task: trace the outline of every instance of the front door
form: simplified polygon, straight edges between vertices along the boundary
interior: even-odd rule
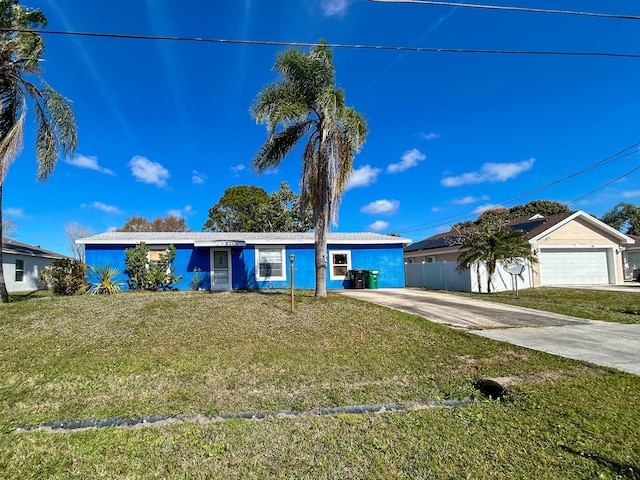
[[[211,290],[231,290],[231,253],[230,249],[211,249]]]

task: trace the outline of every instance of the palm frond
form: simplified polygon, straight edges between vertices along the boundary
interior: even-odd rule
[[[24,127],[26,109],[23,109],[21,114],[17,121],[13,124],[9,130],[2,138],[0,142],[0,184],[3,183],[7,172],[9,168],[21,152],[23,147]]]
[[[304,136],[309,126],[308,122],[291,125],[283,131],[276,134],[266,142],[262,146],[252,161],[254,168],[260,173],[267,169],[276,167],[295,146],[300,139]]]

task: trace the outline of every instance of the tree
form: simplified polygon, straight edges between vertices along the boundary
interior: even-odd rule
[[[206,231],[231,232],[247,232],[252,231],[252,218],[255,210],[258,205],[269,203],[269,196],[265,190],[256,186],[241,185],[227,188],[217,204],[209,209],[209,217],[201,230]]]
[[[615,206],[601,217],[601,221],[618,230],[622,231],[627,234],[640,236],[640,206],[629,203],[621,202]]]
[[[364,117],[353,108],[346,106],[344,90],[336,88],[335,73],[331,51],[324,41],[319,45],[312,47],[308,54],[296,49],[288,49],[276,55],[274,68],[280,75],[280,79],[264,87],[259,93],[251,108],[251,113],[259,124],[266,124],[267,140],[261,147],[253,160],[253,165],[259,173],[278,166],[283,160],[306,135],[307,140],[303,150],[301,174],[301,195],[305,203],[309,202],[313,212],[316,286],[315,293],[317,297],[326,297],[326,263],[327,237],[331,223],[337,224],[339,204],[348,179],[352,172],[354,155],[360,150],[368,132]]]
[[[527,262],[536,263],[537,259],[533,254],[531,247],[526,239],[523,231],[510,229],[503,226],[498,222],[485,222],[478,227],[463,234],[460,239],[461,244],[457,270],[461,271],[468,270],[475,266],[479,293],[481,292],[481,281],[480,268],[483,263],[487,272],[487,292],[491,293],[492,279],[499,263],[504,265],[510,261],[521,259]]]
[[[313,226],[313,213],[310,209],[308,203],[304,203],[299,195],[295,194],[286,182],[282,182],[279,190],[272,192],[269,196],[269,202],[258,205],[253,214],[253,231],[262,232],[308,232]]]
[[[193,231],[186,224],[185,218],[179,218],[173,215],[170,215],[165,218],[158,216],[152,222],[140,216],[133,216],[128,218],[125,222],[124,226],[116,231],[121,232],[186,232]]]
[[[8,218],[3,218],[2,223],[2,238],[13,238],[16,234],[18,226],[12,219]],[[0,187],[1,189],[1,184]]]
[[[47,22],[42,11],[20,7],[18,0],[1,0],[0,5],[0,55],[0,224],[2,226],[2,190],[7,171],[22,149],[25,119],[28,99],[35,113],[36,127],[35,145],[38,168],[37,177],[39,181],[45,182],[53,171],[60,152],[68,157],[73,155],[77,142],[76,120],[71,109],[70,101],[54,90],[43,78],[41,64],[44,48],[44,41],[40,34],[32,31],[45,27]],[[7,302],[9,298],[5,283],[1,249],[0,250],[0,302]]]
[[[509,214],[511,219],[539,214],[546,217],[551,215],[569,213],[571,210],[566,206],[568,205],[559,202],[547,200],[534,200],[523,205],[519,205],[509,208]]]
[[[68,247],[75,259],[84,262],[84,253],[85,249],[83,244],[78,244],[74,241],[78,239],[90,236],[94,234],[92,230],[75,221],[73,222],[69,222],[64,225],[65,233],[68,243]]]
[[[475,221],[463,221],[452,225],[451,229],[461,231],[471,229],[485,222],[497,222],[506,223],[511,220],[523,217],[531,217],[537,214],[547,217],[546,216],[570,212],[570,210],[565,204],[558,202],[546,200],[534,200],[522,205],[517,205],[507,209],[503,207],[499,207],[482,212]]]

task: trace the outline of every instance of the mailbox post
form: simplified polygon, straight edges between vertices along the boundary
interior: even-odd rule
[[[294,310],[294,265],[295,257],[294,253],[290,253],[289,258],[290,264],[290,268],[291,290],[291,311],[293,314]]]
[[[515,293],[518,297],[518,283],[517,277],[523,273],[525,269],[525,265],[514,261],[513,261],[505,265],[507,270],[511,274],[512,280],[512,286],[515,286]]]

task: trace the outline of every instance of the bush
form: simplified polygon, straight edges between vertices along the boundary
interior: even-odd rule
[[[91,285],[88,281],[87,265],[80,261],[75,259],[56,259],[48,266],[44,268],[39,279],[45,286],[53,291],[54,295],[67,296],[85,293]]]
[[[91,270],[95,273],[98,281],[94,283],[89,292],[94,295],[101,294],[117,294],[121,292],[122,282],[116,278],[121,272],[116,268],[109,265],[105,265],[97,268],[91,266]]]
[[[176,248],[170,244],[165,253],[160,253],[158,261],[150,262],[148,259],[149,249],[143,241],[140,244],[133,248],[125,250],[126,257],[125,264],[126,268],[125,272],[129,277],[128,285],[131,290],[139,290],[160,291],[175,290],[174,283],[179,282],[183,275],[175,276],[175,269],[171,265],[175,257]]]

